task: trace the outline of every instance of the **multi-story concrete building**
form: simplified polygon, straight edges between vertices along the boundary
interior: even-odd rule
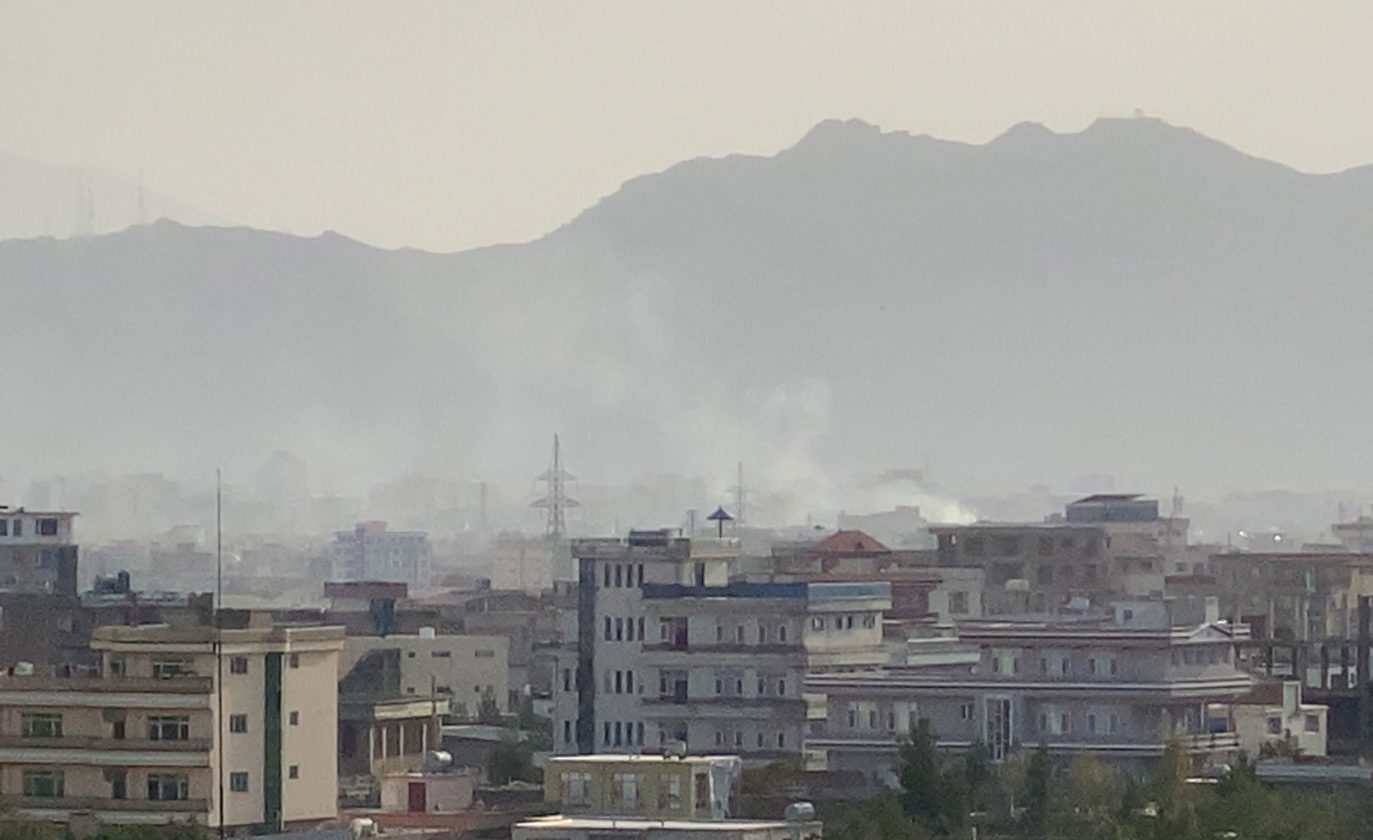
[[[561,651],[554,684],[555,751],[586,754],[658,748],[670,741],[682,741],[695,752],[727,749],[752,762],[799,754],[807,715],[801,686],[809,670],[876,668],[891,657],[882,644],[882,611],[890,607],[890,584],[883,582],[816,583],[803,581],[768,583],[729,581],[730,564],[739,551],[735,540],[688,540],[657,532],[635,532],[626,540],[579,540],[573,547],[581,570],[574,640]]]
[[[1053,522],[1045,523],[980,523],[963,526],[931,526],[937,542],[934,566],[982,569],[985,577],[981,608],[984,615],[1016,614],[1032,611],[1047,611],[1079,599],[1094,603],[1106,603],[1112,596],[1124,594],[1124,582],[1118,579],[1108,551],[1108,536],[1101,525]],[[1129,569],[1145,569],[1142,564]]]
[[[1318,552],[1268,553],[1236,553],[1213,554],[1209,561],[1210,581],[1220,601],[1222,614],[1251,626],[1257,637],[1304,641],[1315,641],[1329,638],[1352,639],[1358,634],[1358,597],[1373,595],[1373,554],[1353,554]]]
[[[0,592],[75,596],[78,592],[78,548],[74,541],[72,525],[76,514],[71,512],[41,512],[0,506]]]
[[[1235,701],[1232,714],[1240,747],[1252,758],[1259,759],[1265,747],[1306,757],[1323,757],[1327,755],[1328,741],[1328,706],[1303,702],[1302,692],[1303,686],[1301,680],[1274,680],[1258,685],[1250,692]]]
[[[413,590],[429,586],[432,570],[432,551],[427,533],[408,531],[389,531],[385,522],[372,521],[360,523],[351,531],[336,532],[334,542],[329,545],[326,552],[334,581],[393,581],[406,582]]]
[[[1166,743],[1176,737],[1197,760],[1226,758],[1237,749],[1237,739],[1229,724],[1228,704],[1251,689],[1252,678],[1236,665],[1235,645],[1248,639],[1248,629],[1221,621],[1213,599],[1201,610],[1193,603],[1136,602],[1121,604],[1111,616],[1001,618],[960,623],[959,640],[981,651],[975,666],[929,669],[893,668],[878,672],[812,675],[806,689],[822,696],[827,713],[807,739],[808,752],[824,751],[829,770],[857,771],[873,782],[890,783],[898,738],[925,720],[943,749],[961,750],[981,742],[996,761],[1019,749],[1043,745],[1056,754],[1084,753],[1136,766],[1161,753]]]
[[[991,615],[1049,611],[1077,602],[1103,606],[1118,598],[1156,598],[1164,596],[1165,577],[1185,559],[1188,522],[1184,518],[1159,516],[1157,501],[1130,494],[1105,494],[1086,497],[1067,505],[1063,516],[1054,516],[1041,523],[978,523],[970,525],[930,527],[937,543],[933,565],[982,568],[987,573],[982,612]]]
[[[340,660],[339,678],[346,676],[367,653],[379,650],[396,650],[399,667],[398,691],[404,696],[424,698],[435,694],[449,699],[449,714],[473,718],[477,716],[484,702],[490,701],[501,714],[512,712],[507,682],[508,639],[498,636],[456,635],[438,634],[431,628],[421,628],[417,635],[363,636],[348,636]]]
[[[0,678],[0,801],[24,816],[66,822],[81,814],[105,823],[163,823],[188,820],[237,830],[313,823],[336,816],[337,778],[335,770],[337,659],[344,635],[338,627],[276,627],[258,616],[222,613],[221,627],[97,627],[91,642],[103,661],[100,675],[83,677],[15,676]]]

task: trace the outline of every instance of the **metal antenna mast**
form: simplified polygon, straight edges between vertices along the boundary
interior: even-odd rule
[[[552,539],[561,539],[566,533],[566,511],[570,508],[579,508],[582,504],[566,495],[566,481],[575,480],[575,476],[563,469],[561,461],[559,436],[554,434],[552,464],[549,469],[536,478],[536,481],[544,483],[546,487],[545,496],[532,503],[531,507],[546,510],[546,536]]]
[[[736,513],[735,517],[735,522],[736,526],[742,526],[744,523],[747,505],[746,500],[746,492],[744,482],[744,474],[743,461],[737,462],[737,482],[734,489]]]
[[[217,467],[216,474],[215,514],[216,518],[216,586],[212,612],[214,627],[216,670],[216,688],[217,768],[217,804],[218,820],[217,833],[219,840],[225,840],[225,788],[224,771],[225,735],[223,727],[223,687],[222,624],[220,618],[222,606],[222,472]]]

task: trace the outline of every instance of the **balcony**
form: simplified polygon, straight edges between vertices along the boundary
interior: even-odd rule
[[[211,740],[207,738],[178,740],[125,739],[118,739],[107,736],[77,736],[41,737],[14,735],[0,735],[0,749],[10,748],[87,749],[106,751],[194,752],[208,752],[211,748]]]
[[[805,701],[802,697],[776,696],[753,696],[735,695],[687,696],[683,694],[667,694],[658,696],[645,696],[641,701],[646,707],[663,706],[695,706],[719,708],[763,707],[776,708],[783,708],[794,705],[799,708],[805,706]]]
[[[56,811],[100,811],[201,813],[208,814],[210,807],[208,799],[165,800],[121,799],[86,797],[44,797],[13,795],[2,795],[0,799],[0,808],[7,810]]]
[[[16,692],[21,691],[44,692],[56,691],[65,692],[191,694],[209,694],[213,688],[212,678],[191,675],[166,678],[113,676],[103,677],[77,676],[67,677],[31,675],[27,676],[0,676],[0,692]]]
[[[692,643],[686,639],[664,642],[644,643],[643,652],[734,653],[751,656],[762,655],[791,654],[802,657],[807,649],[802,644],[774,643],[753,644],[737,642],[702,642]]]

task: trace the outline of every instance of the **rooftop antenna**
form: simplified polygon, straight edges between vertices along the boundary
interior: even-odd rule
[[[744,482],[744,470],[742,460],[737,463],[737,481],[734,489],[736,512],[735,521],[740,526],[744,525],[746,505],[746,494]]]
[[[531,507],[546,510],[546,537],[555,540],[563,538],[566,531],[566,509],[581,507],[581,503],[566,495],[566,481],[575,480],[574,476],[562,468],[559,437],[555,432],[553,443],[553,454],[551,468],[535,478],[546,485],[546,495],[532,503]]]

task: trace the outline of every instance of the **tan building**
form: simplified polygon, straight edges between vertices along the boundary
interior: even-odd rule
[[[399,650],[399,691],[402,696],[428,698],[432,692],[449,700],[449,713],[459,717],[476,718],[484,699],[490,699],[503,714],[512,712],[508,687],[509,639],[500,636],[436,634],[433,628],[421,628],[417,635],[348,636],[340,661],[339,677],[346,675],[369,651]]]
[[[1240,748],[1256,760],[1265,746],[1280,749],[1285,746],[1297,755],[1308,757],[1323,757],[1327,755],[1328,735],[1327,723],[1328,707],[1322,704],[1303,703],[1302,684],[1299,680],[1270,681],[1257,686],[1249,693],[1236,700],[1232,709],[1234,728],[1240,739]]]
[[[558,804],[564,813],[520,822],[512,830],[514,840],[598,840],[605,837],[663,840],[696,840],[713,837],[722,840],[819,840],[822,828],[808,812],[801,812],[794,821],[740,820],[730,818],[743,764],[738,757],[725,755],[672,757],[648,755],[604,754],[551,758],[545,773],[545,801]]]
[[[273,627],[265,617],[226,613],[220,622],[226,627],[110,626],[96,629],[91,643],[102,659],[101,675],[81,677],[17,676],[0,678],[0,801],[24,816],[65,822],[79,814],[106,823],[161,823],[190,820],[237,829],[305,824],[336,817],[337,658],[344,638],[340,627]]]

